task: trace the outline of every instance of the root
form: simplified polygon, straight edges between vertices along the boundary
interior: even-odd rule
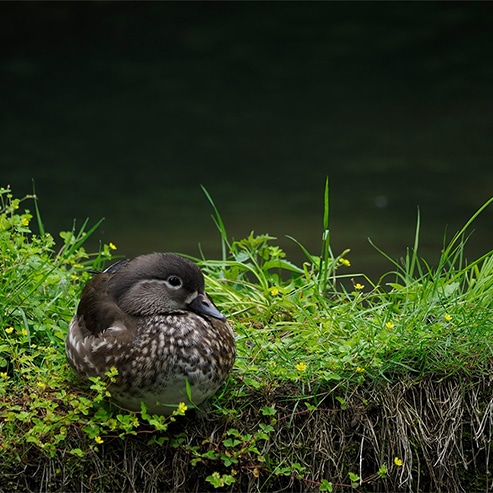
[[[4,483],[0,491],[108,491],[147,492],[216,491],[206,478],[213,474],[234,474],[234,483],[225,486],[219,491],[317,491],[323,480],[331,482],[336,492],[354,487],[359,491],[387,491],[406,492],[445,491],[450,492],[491,491],[490,457],[493,420],[493,398],[490,379],[456,375],[442,380],[430,378],[416,382],[408,376],[398,382],[362,385],[344,395],[328,389],[312,398],[296,399],[291,397],[299,392],[293,383],[237,400],[235,416],[191,415],[168,429],[168,438],[182,437],[181,445],[173,447],[168,440],[162,445],[148,445],[149,434],[106,439],[99,449],[79,458],[62,450],[52,459],[32,449],[24,462],[2,464]],[[228,430],[234,428],[240,436],[251,436],[267,418],[259,411],[265,406],[276,407],[274,426],[267,440],[260,440],[249,450],[247,442],[234,465],[227,464],[225,442]],[[87,438],[80,432],[63,445],[87,450]],[[223,456],[198,457],[208,450],[225,452]]]

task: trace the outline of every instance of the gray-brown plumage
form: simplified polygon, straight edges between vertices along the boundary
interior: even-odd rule
[[[234,335],[224,316],[205,295],[203,274],[192,261],[170,253],[153,253],[117,263],[91,279],[84,288],[77,312],[71,322],[66,340],[66,353],[68,361],[76,373],[83,379],[93,376],[102,376],[114,366],[118,371],[116,381],[109,386],[112,398],[120,407],[139,412],[143,401],[151,413],[170,414],[181,401],[189,405],[187,384],[190,390],[192,404],[199,404],[216,392],[231,371],[236,355]]]

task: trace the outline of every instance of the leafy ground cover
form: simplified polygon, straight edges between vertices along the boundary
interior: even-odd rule
[[[44,230],[35,196],[16,199],[8,189],[0,189],[0,467],[2,471],[0,491],[350,491],[488,491],[491,480],[489,469],[493,417],[492,380],[493,288],[493,252],[468,263],[463,255],[470,224],[493,200],[488,201],[456,235],[445,241],[438,265],[431,266],[419,256],[419,217],[414,244],[398,262],[388,257],[390,269],[375,283],[363,275],[344,274],[350,263],[348,250],[335,255],[330,246],[329,199],[326,185],[321,253],[314,255],[298,243],[307,258],[303,265],[293,265],[269,235],[252,235],[238,241],[230,240],[217,208],[205,189],[221,239],[222,256],[219,260],[195,259],[204,271],[209,294],[234,325],[239,354],[232,374],[219,393],[200,409],[181,409],[171,418],[122,411],[109,402],[106,380],[96,378],[87,386],[78,381],[64,359],[64,338],[81,290],[90,273],[114,257],[116,247],[110,243],[91,255],[83,244],[98,225],[61,232],[57,241]]]

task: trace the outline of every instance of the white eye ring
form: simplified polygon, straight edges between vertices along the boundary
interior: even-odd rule
[[[182,279],[175,275],[170,275],[165,281],[166,285],[171,289],[175,289],[174,290],[178,289],[182,287]]]

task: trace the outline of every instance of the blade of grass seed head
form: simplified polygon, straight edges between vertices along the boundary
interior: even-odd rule
[[[212,216],[214,222],[219,232],[220,232],[221,239],[222,261],[227,259],[227,246],[230,251],[231,248],[227,236],[226,229],[222,220],[222,218],[211,196],[207,190],[203,185],[200,185],[202,190],[212,207],[216,217]]]

